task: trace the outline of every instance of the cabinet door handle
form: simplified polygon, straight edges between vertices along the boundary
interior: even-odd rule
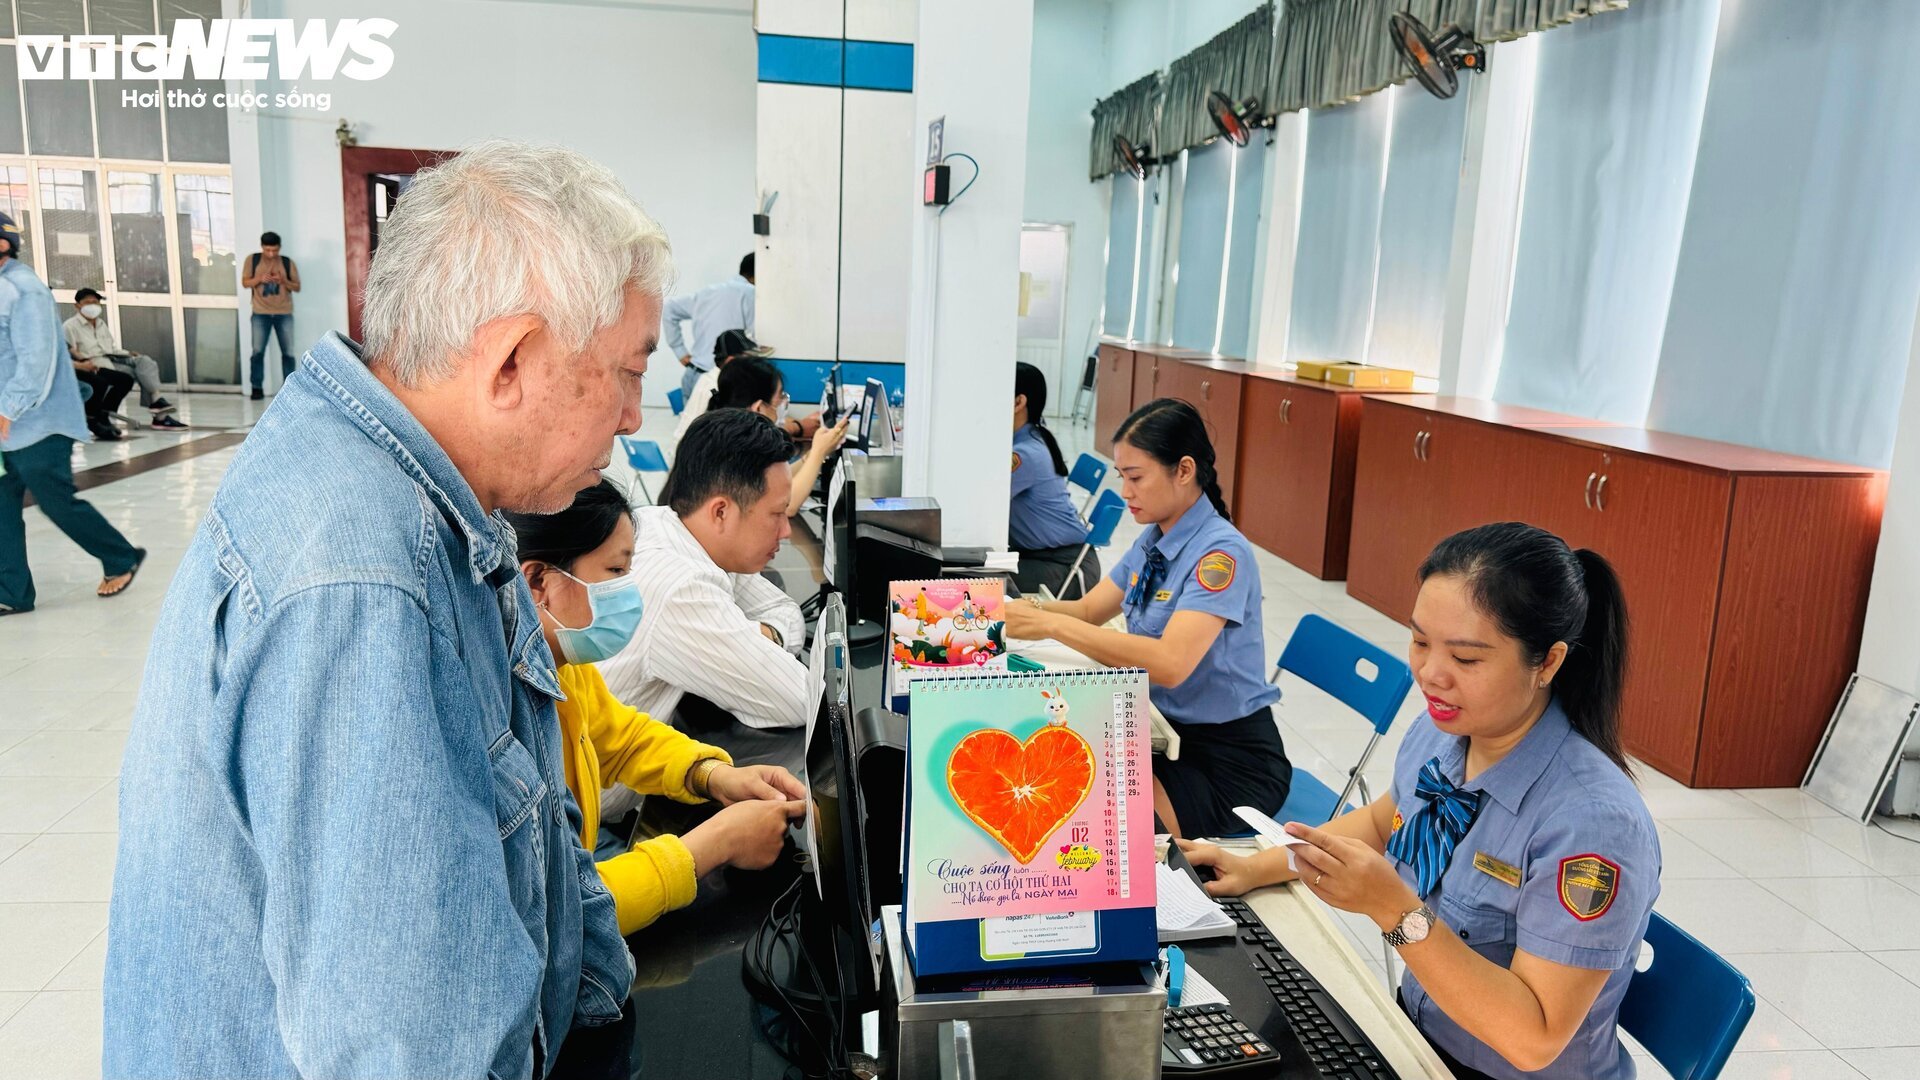
[[[1597,472],[1590,472],[1586,482],[1583,494],[1583,501],[1589,510],[1596,509],[1593,497],[1595,484],[1598,477]]]
[[[1280,419],[1286,423],[1290,423],[1290,411],[1291,399],[1289,398],[1282,401],[1280,409]]]
[[[1413,453],[1416,460],[1421,460],[1421,444],[1426,433],[1422,431],[1416,433],[1414,440],[1414,446]]]
[[[1432,432],[1430,430],[1422,433],[1421,447],[1422,461],[1430,461],[1430,449]]]
[[[1203,380],[1201,384],[1202,395],[1203,401],[1210,401],[1210,380]]]
[[[1608,476],[1603,474],[1599,479],[1599,483],[1596,491],[1595,502],[1600,511],[1605,511],[1605,494],[1608,480]]]

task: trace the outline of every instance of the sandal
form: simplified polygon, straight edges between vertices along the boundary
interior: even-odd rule
[[[136,548],[136,561],[133,566],[122,574],[104,579],[96,594],[98,598],[110,598],[121,594],[131,586],[148,553],[145,548]],[[116,587],[108,588],[110,583],[122,577],[126,579]]]

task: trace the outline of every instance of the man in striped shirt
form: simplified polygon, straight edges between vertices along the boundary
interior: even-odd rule
[[[764,417],[741,409],[721,409],[702,416],[689,427],[657,504],[637,511],[633,572],[645,602],[640,627],[623,652],[599,665],[608,687],[625,703],[655,718],[698,729],[702,739],[727,749],[737,764],[772,763],[794,768],[804,755],[803,732],[817,689],[800,653],[806,629],[798,604],[760,574],[791,530],[787,513],[791,441]],[[686,695],[696,695],[732,716],[717,726],[689,713]],[[634,804],[630,794],[615,788],[603,803],[609,820]]]

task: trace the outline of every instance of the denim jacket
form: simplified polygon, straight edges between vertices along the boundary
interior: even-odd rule
[[[0,441],[0,450],[18,451],[57,434],[81,442],[90,441],[79,393],[78,381],[56,315],[55,301],[47,286],[25,265],[9,257],[0,263],[0,415],[13,421],[8,436]]]
[[[634,974],[610,898],[579,841],[580,811],[568,794],[554,701],[562,695],[505,522],[487,515],[443,450],[364,366],[351,342],[332,334],[316,345],[237,453],[163,603],[124,760],[105,994],[105,1077],[529,1077],[538,1053],[550,1064],[571,1025],[616,1019]]]

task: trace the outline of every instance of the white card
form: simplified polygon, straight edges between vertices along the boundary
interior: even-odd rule
[[[1288,834],[1280,824],[1251,806],[1235,807],[1235,814],[1251,825],[1258,834],[1281,846],[1289,848],[1308,842]],[[1290,871],[1299,872],[1290,849],[1287,854],[1287,863]]]

